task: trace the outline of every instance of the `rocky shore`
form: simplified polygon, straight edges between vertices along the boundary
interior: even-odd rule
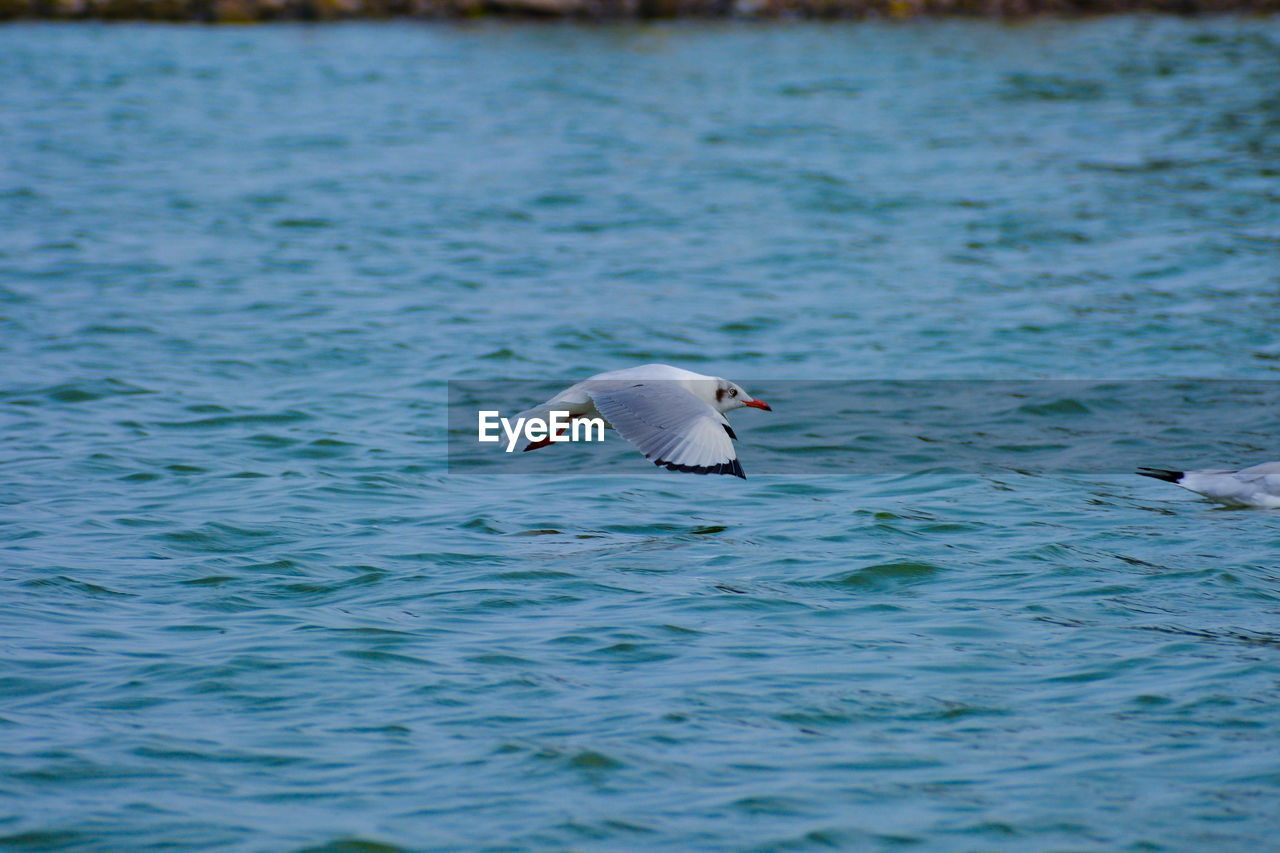
[[[82,19],[188,21],[212,23],[244,23],[285,20],[332,20],[366,18],[464,18],[491,15],[609,19],[686,17],[691,18],[858,18],[865,17],[908,18],[921,15],[1014,16],[1042,14],[1086,15],[1121,12],[1159,12],[1185,14],[1224,12],[1269,13],[1280,11],[1280,0],[0,0],[0,20],[31,19]]]

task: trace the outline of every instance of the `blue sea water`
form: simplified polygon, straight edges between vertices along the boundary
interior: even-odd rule
[[[1269,850],[1280,834],[1280,516],[1219,508],[1175,487],[1113,470],[1026,469],[1016,447],[978,468],[923,462],[821,471],[834,446],[804,439],[813,407],[787,389],[800,380],[1039,380],[1280,379],[1280,19],[1119,17],[1073,21],[818,24],[181,26],[5,25],[0,38],[0,850]],[[733,414],[747,480],[658,472],[616,438],[609,466],[535,476],[449,467],[447,381],[560,381],[654,360],[772,386],[774,411]],[[1187,458],[1133,458],[1132,465],[1201,466],[1280,456],[1263,426],[1184,435]],[[1130,394],[1105,392],[1038,410],[1052,420],[1149,414]],[[808,467],[752,475],[777,433]],[[938,422],[946,413],[908,400],[898,414]]]

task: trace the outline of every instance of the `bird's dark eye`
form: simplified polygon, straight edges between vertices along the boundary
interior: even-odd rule
[[[730,389],[729,394],[732,397],[736,397],[738,393],[736,389]]]

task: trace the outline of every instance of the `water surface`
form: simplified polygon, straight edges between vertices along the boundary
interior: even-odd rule
[[[789,380],[1279,378],[1280,22],[1265,18],[821,25],[168,27],[12,25],[0,32],[0,847],[13,849],[1138,850],[1266,850],[1280,832],[1280,649],[1276,514],[1219,509],[1171,486],[1111,471],[1025,470],[1016,452],[979,470],[926,462],[822,474],[749,474],[774,429],[805,451],[803,405],[734,415],[750,480],[669,475],[620,450],[608,469],[535,477],[448,469],[446,380],[564,379],[655,360],[786,388]],[[1245,437],[1183,435],[1186,458],[1134,458],[1133,465],[1209,465],[1268,450],[1264,423]],[[1095,406],[1116,423],[1142,403],[1120,395],[1061,403],[1064,417]]]

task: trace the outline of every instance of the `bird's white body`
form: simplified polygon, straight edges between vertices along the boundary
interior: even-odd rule
[[[1232,505],[1268,508],[1280,508],[1280,461],[1259,464],[1238,470],[1220,469],[1208,469],[1182,472],[1147,469],[1138,473],[1167,481],[1219,502]]]
[[[730,381],[663,364],[649,364],[601,373],[568,388],[517,417],[544,417],[551,411],[567,411],[571,418],[599,418],[637,447],[656,465],[685,472],[744,475],[731,440],[735,437],[724,413],[745,406],[769,410],[768,405],[752,398]],[[546,441],[525,446],[525,451],[546,445]]]

